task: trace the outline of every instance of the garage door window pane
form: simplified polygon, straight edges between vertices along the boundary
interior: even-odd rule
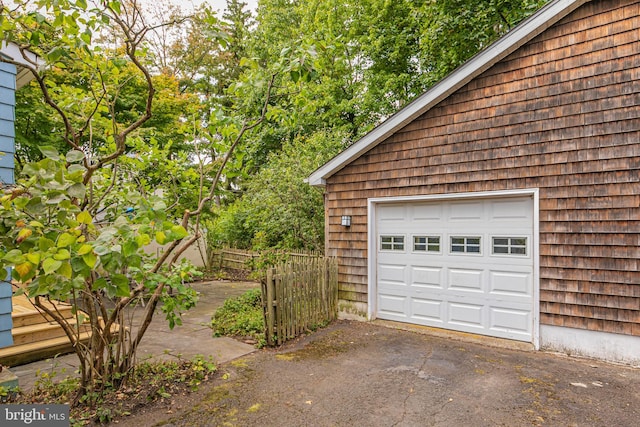
[[[481,237],[475,237],[451,236],[451,253],[469,253],[480,254],[480,245]]]
[[[381,250],[404,251],[404,236],[381,236],[381,242],[380,246]]]
[[[440,236],[414,236],[413,250],[417,252],[440,252]]]
[[[492,250],[493,254],[518,255],[527,255],[527,237],[492,237]]]

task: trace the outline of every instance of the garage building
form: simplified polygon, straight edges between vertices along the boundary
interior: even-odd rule
[[[559,0],[553,1],[309,176],[309,184],[326,188],[326,254],[338,258],[341,314],[410,323],[529,343],[532,348],[544,348],[640,366],[640,3],[632,0]]]

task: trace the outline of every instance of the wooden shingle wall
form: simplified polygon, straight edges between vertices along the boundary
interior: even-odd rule
[[[387,140],[327,179],[327,255],[339,257],[340,299],[357,302],[367,302],[367,198],[540,188],[540,323],[640,336],[640,2],[615,0],[589,2],[498,63]],[[352,226],[348,230],[340,225],[340,215],[352,215]]]

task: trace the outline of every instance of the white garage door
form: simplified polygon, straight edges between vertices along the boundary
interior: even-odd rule
[[[386,319],[531,342],[533,338],[533,207],[532,197],[391,204],[376,204],[377,265],[377,318]]]

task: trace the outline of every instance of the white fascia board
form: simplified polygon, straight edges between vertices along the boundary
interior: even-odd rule
[[[305,180],[312,186],[324,186],[328,178],[405,126],[472,80],[477,76],[535,37],[573,11],[590,0],[555,0],[542,8],[501,38],[466,62],[422,95],[417,98],[401,110],[376,127],[369,133],[315,171]]]
[[[2,61],[2,57],[8,58],[10,60],[15,64],[17,69],[16,82],[16,89],[18,89],[30,82],[34,77],[29,69],[34,67],[38,70],[45,66],[45,61],[36,54],[28,50],[24,51],[26,58],[23,55],[18,45],[12,42],[1,42],[0,47],[0,61]]]

